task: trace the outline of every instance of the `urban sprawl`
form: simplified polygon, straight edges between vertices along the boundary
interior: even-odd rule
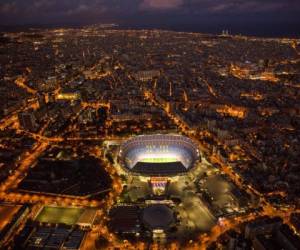
[[[75,29],[30,29],[23,32],[0,32],[0,249],[233,249],[300,249],[300,40],[284,38],[262,38],[231,35],[227,32],[217,35],[151,30],[122,30],[113,25],[96,25]]]

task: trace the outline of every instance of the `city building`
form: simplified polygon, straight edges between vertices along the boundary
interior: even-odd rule
[[[34,115],[33,111],[25,111],[18,114],[18,115],[20,126],[27,130],[32,131],[37,131],[38,127],[38,125],[36,121],[35,115]]]

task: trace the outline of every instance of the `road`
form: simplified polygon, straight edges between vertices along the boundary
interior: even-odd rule
[[[260,192],[250,185],[243,185],[242,177],[232,170],[232,168],[225,163],[218,155],[212,154],[211,155],[210,151],[201,141],[183,120],[177,115],[172,113],[167,107],[160,103],[155,99],[155,94],[149,90],[145,90],[144,93],[145,99],[149,101],[154,105],[159,108],[165,111],[166,115],[175,123],[182,133],[187,135],[196,142],[198,143],[199,149],[206,153],[209,157],[208,159],[210,162],[219,164],[220,170],[226,174],[231,180],[231,181],[241,189],[245,190],[248,193],[260,197],[260,204],[262,204],[262,211],[255,214],[251,213],[233,218],[223,218],[221,225],[220,223],[213,227],[211,231],[207,234],[201,234],[196,242],[193,242],[189,248],[192,249],[207,249],[212,243],[216,242],[221,235],[227,231],[231,229],[237,229],[242,223],[253,220],[262,216],[266,215],[270,217],[274,217],[278,216],[282,218],[284,222],[288,224],[293,228],[290,222],[290,214],[299,211],[292,208],[286,209],[277,208],[271,205]]]

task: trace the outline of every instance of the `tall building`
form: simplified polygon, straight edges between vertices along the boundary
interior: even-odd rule
[[[38,129],[38,125],[36,121],[36,119],[33,113],[34,112],[27,111],[26,112],[22,112],[18,114],[18,117],[20,126],[27,130],[32,131],[36,131]]]
[[[48,103],[54,103],[56,101],[55,94],[51,93],[49,94],[48,95]]]
[[[46,101],[45,97],[42,93],[38,93],[37,97],[38,99],[38,103],[40,108],[44,107],[46,105]]]
[[[96,110],[92,109],[93,108],[89,108],[85,110],[84,110],[79,117],[79,121],[84,124],[91,123],[95,122],[96,118]]]

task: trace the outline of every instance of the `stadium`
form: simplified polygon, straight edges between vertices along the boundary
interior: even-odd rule
[[[158,134],[156,135],[144,135],[135,137],[122,144],[120,150],[120,162],[122,167],[126,170],[134,174],[138,174],[144,176],[173,176],[187,173],[194,165],[199,158],[199,152],[195,143],[190,139],[184,136],[178,135],[168,135]]]

